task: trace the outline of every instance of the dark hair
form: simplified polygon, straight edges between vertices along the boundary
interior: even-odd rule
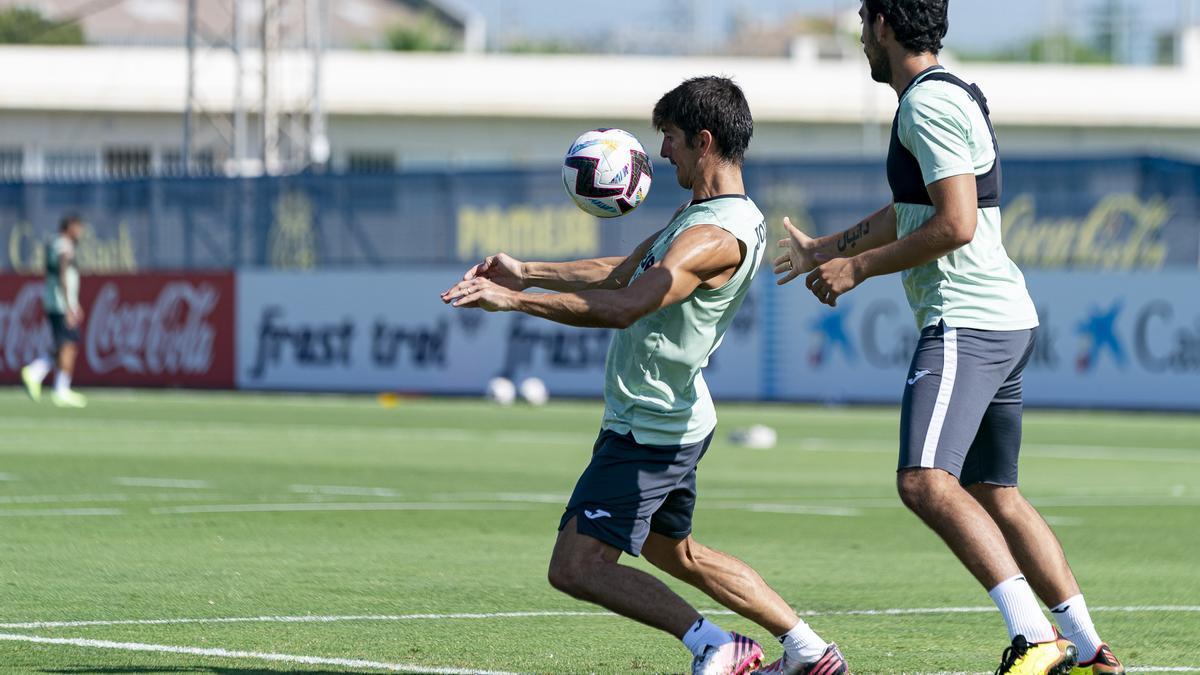
[[[949,0],[864,0],[868,22],[873,23],[876,16],[882,15],[888,25],[892,28],[898,42],[910,52],[918,54],[923,53],[939,54],[943,46],[942,41],[948,31],[948,10]]]
[[[690,78],[664,95],[657,103],[653,111],[652,124],[660,131],[669,123],[676,125],[684,132],[686,142],[690,148],[693,144],[695,136],[707,129],[714,138],[720,157],[738,166],[744,162],[744,155],[753,133],[753,121],[748,104],[742,91],[731,79],[713,76]]]
[[[77,223],[82,224],[84,219],[77,213],[69,213],[64,216],[60,222],[60,231],[65,231],[72,225]]]

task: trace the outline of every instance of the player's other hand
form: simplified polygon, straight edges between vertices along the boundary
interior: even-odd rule
[[[470,279],[465,279],[443,293],[441,297],[443,302],[457,308],[479,308],[490,312],[510,310],[512,306],[512,301],[515,291],[504,287],[488,279],[477,276]]]
[[[838,297],[850,291],[862,282],[862,277],[854,258],[837,258],[824,263],[809,274],[806,280],[806,285],[820,302],[836,308]]]
[[[782,285],[787,284],[801,275],[810,272],[827,259],[817,252],[817,242],[793,225],[788,217],[784,217],[783,224],[789,236],[779,241],[778,245],[782,252],[774,261],[774,274],[779,275],[785,275],[778,279],[777,284]]]
[[[68,328],[75,329],[81,325],[84,317],[83,309],[75,309],[67,312],[67,314],[65,318]]]
[[[495,255],[487,257],[484,261],[473,267],[464,274],[463,281],[468,281],[475,278],[484,278],[510,290],[519,291],[525,289],[524,276],[524,263],[504,253],[499,253]]]

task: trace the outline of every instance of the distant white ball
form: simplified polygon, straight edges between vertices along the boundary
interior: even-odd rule
[[[631,133],[618,129],[599,129],[583,133],[573,142],[564,159],[562,174],[566,191],[581,209],[594,216],[608,218],[620,216],[635,209],[647,196],[652,180],[652,164],[642,145]]]
[[[730,440],[733,444],[752,449],[769,449],[774,448],[778,441],[777,432],[772,428],[761,424],[757,424],[745,429],[737,430],[730,434]]]
[[[496,377],[491,379],[488,383],[486,391],[486,398],[505,407],[513,404],[516,398],[516,387],[512,381],[503,377]]]
[[[534,377],[529,377],[522,381],[519,388],[520,394],[523,399],[530,404],[536,406],[541,406],[548,402],[549,394],[547,387],[541,379]]]

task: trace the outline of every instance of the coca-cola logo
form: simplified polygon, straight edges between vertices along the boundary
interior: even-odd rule
[[[42,294],[45,284],[37,283],[29,283],[22,286],[9,305],[0,301],[0,364],[6,370],[15,371],[38,356],[50,352],[52,345],[52,338],[42,312]]]
[[[208,372],[213,362],[216,330],[208,319],[219,301],[219,292],[208,284],[194,285],[184,280],[165,284],[155,301],[121,303],[117,286],[111,282],[102,287],[95,300],[87,324],[86,355],[92,373],[103,374],[119,369],[138,374],[203,374]]]

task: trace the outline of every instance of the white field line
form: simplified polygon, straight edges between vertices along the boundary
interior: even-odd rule
[[[125,514],[121,509],[103,508],[78,508],[76,509],[0,509],[0,517],[63,517],[96,516],[120,516]]]
[[[120,493],[100,494],[84,494],[50,495],[18,495],[0,496],[0,504],[55,504],[151,502],[171,502],[224,499],[228,496],[211,493],[160,493],[124,494]]]
[[[549,432],[532,429],[516,430],[475,431],[454,428],[372,427],[341,425],[252,423],[155,421],[115,418],[56,421],[56,430],[72,430],[80,432],[122,430],[154,432],[169,431],[171,436],[155,441],[160,444],[173,438],[190,441],[182,437],[189,434],[212,435],[241,435],[249,433],[264,433],[291,438],[323,438],[328,435],[336,435],[340,438],[368,438],[398,441],[443,441],[447,442],[558,445],[592,445],[595,437],[591,433]],[[1156,447],[1133,448],[1117,446],[1040,443],[1025,443],[1024,448],[1037,458],[1052,459],[1200,464],[1200,449]],[[863,437],[785,437],[776,450],[798,449],[809,452],[895,454],[894,441]],[[0,418],[0,428],[22,429],[41,432],[44,426],[38,421],[25,418]]]
[[[205,513],[251,513],[296,512],[409,511],[507,511],[526,510],[522,505],[510,503],[444,503],[354,502],[324,503],[311,503],[237,504],[218,504],[152,508],[151,513],[158,515],[196,514]]]
[[[112,482],[118,485],[130,487],[147,487],[171,489],[207,489],[211,486],[209,482],[201,480],[141,477],[115,477]]]
[[[482,613],[436,613],[385,615],[316,615],[155,619],[59,621],[0,623],[0,629],[13,630],[51,629],[108,626],[149,626],[203,624],[275,623],[290,624],[357,622],[384,622],[509,619],[528,618],[613,617],[618,615],[603,610],[553,611],[525,611]],[[997,612],[994,606],[973,607],[903,608],[822,611],[802,610],[797,613],[804,617],[909,616],[959,614],[984,614]],[[1200,613],[1200,606],[1172,605],[1093,607],[1090,611],[1104,613]],[[727,609],[700,609],[702,615],[729,616],[735,614]]]
[[[1200,496],[1174,497],[1165,495],[1150,496],[1109,497],[1098,495],[1074,495],[1070,496],[1027,497],[1033,505],[1044,508],[1065,507],[1171,507],[1200,507]],[[740,503],[714,498],[706,501],[702,491],[698,508],[702,509],[709,508],[755,510],[750,507],[762,507],[759,511],[768,512],[787,513],[789,508],[804,509],[840,508],[853,510],[868,509],[899,509],[904,508],[898,498],[834,499],[826,503],[770,503],[766,502]]]
[[[513,493],[504,492],[500,493],[434,493],[429,498],[434,501],[465,502],[493,501],[502,502],[531,503],[539,503],[561,505],[565,505],[570,498],[570,494],[560,493]]]
[[[869,498],[859,499],[831,498],[815,504],[812,499],[804,502],[743,502],[745,493],[739,493],[740,498],[722,496],[703,491],[698,508],[737,510],[768,513],[786,513],[850,517],[862,515],[861,509],[898,509],[904,507],[899,498]],[[1158,495],[1088,495],[1026,496],[1031,503],[1040,507],[1073,507],[1200,506],[1200,495],[1187,495],[1174,493]],[[570,495],[547,493],[437,493],[430,496],[433,501],[445,501],[502,502],[564,505]],[[1065,517],[1060,524],[1079,524]]]
[[[334,658],[233,650],[122,642],[102,640],[71,638],[56,638],[0,633],[0,641],[10,641],[128,651],[181,654],[229,659],[256,660],[284,663],[335,666],[353,668],[367,668],[392,672],[441,674],[448,675],[508,675],[500,672],[473,669],[439,668],[411,664],[389,663],[355,659]]]
[[[864,514],[860,509],[842,506],[822,505],[788,504],[754,503],[748,504],[717,504],[712,506],[716,508],[734,510],[742,510],[757,513],[768,513],[798,515],[813,515],[839,517],[857,517]]]
[[[401,493],[391,488],[317,485],[308,485],[299,484],[289,486],[289,491],[293,493],[302,494],[353,496],[398,497]]]

